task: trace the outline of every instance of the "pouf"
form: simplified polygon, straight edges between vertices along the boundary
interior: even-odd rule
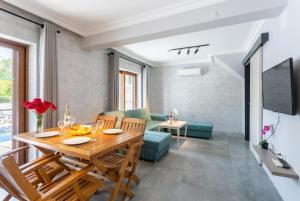
[[[168,152],[170,145],[171,139],[171,135],[168,133],[153,131],[145,131],[144,138],[144,143],[141,150],[140,158],[144,160],[155,161],[157,161]]]

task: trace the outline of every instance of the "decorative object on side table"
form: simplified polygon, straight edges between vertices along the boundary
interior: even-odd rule
[[[55,105],[52,103],[48,101],[40,99],[41,98],[35,98],[31,101],[25,101],[23,104],[25,108],[29,110],[34,112],[36,114],[37,122],[36,133],[41,133],[43,128],[43,121],[44,113],[50,109],[52,110],[50,111],[54,111],[57,109]]]
[[[260,143],[259,143],[263,150],[264,149],[268,149],[268,144],[269,146],[268,139],[274,135],[275,131],[273,128],[273,125],[265,125],[262,130],[261,133],[261,139]],[[268,131],[271,131],[271,133],[268,137],[267,134],[270,132]]]

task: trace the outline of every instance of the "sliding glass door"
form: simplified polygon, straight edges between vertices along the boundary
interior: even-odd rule
[[[0,39],[0,153],[5,152],[13,148],[17,148],[19,146],[17,142],[12,141],[12,134],[26,131],[26,113],[22,105],[24,100],[26,100],[27,79],[26,72],[26,52],[27,48],[25,46],[8,41]],[[24,157],[19,157],[19,159],[24,160]]]
[[[125,71],[120,71],[119,76],[119,109],[122,110],[126,110],[135,109],[137,106],[137,74]]]
[[[13,49],[5,47],[6,46],[0,46],[0,152],[2,152],[12,147],[11,139],[12,131],[12,105],[13,85]]]

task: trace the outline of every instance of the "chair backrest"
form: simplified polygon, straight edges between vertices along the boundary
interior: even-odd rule
[[[96,119],[96,123],[99,120],[103,120],[104,122],[103,128],[105,129],[109,129],[114,128],[117,120],[117,117],[111,116],[98,115]]]
[[[121,125],[121,129],[126,132],[133,133],[139,133],[143,135],[144,135],[144,133],[146,125],[146,120],[134,118],[123,118]]]
[[[17,164],[12,156],[8,156],[1,159],[0,168],[0,182],[2,187],[9,193],[16,198],[23,201],[23,200],[27,200],[32,201],[39,199],[41,196],[31,183],[26,179],[25,175],[21,172]]]

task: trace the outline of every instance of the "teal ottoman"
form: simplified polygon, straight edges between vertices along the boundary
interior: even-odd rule
[[[144,143],[141,150],[140,159],[151,161],[157,161],[168,152],[170,145],[171,139],[171,135],[168,133],[159,132],[153,131],[146,131],[144,135]]]
[[[214,123],[208,122],[200,122],[196,123],[188,123],[187,128],[187,136],[190,137],[203,138],[207,139],[211,139],[212,138],[213,124]],[[181,129],[181,135],[185,134],[184,133],[184,129]]]

